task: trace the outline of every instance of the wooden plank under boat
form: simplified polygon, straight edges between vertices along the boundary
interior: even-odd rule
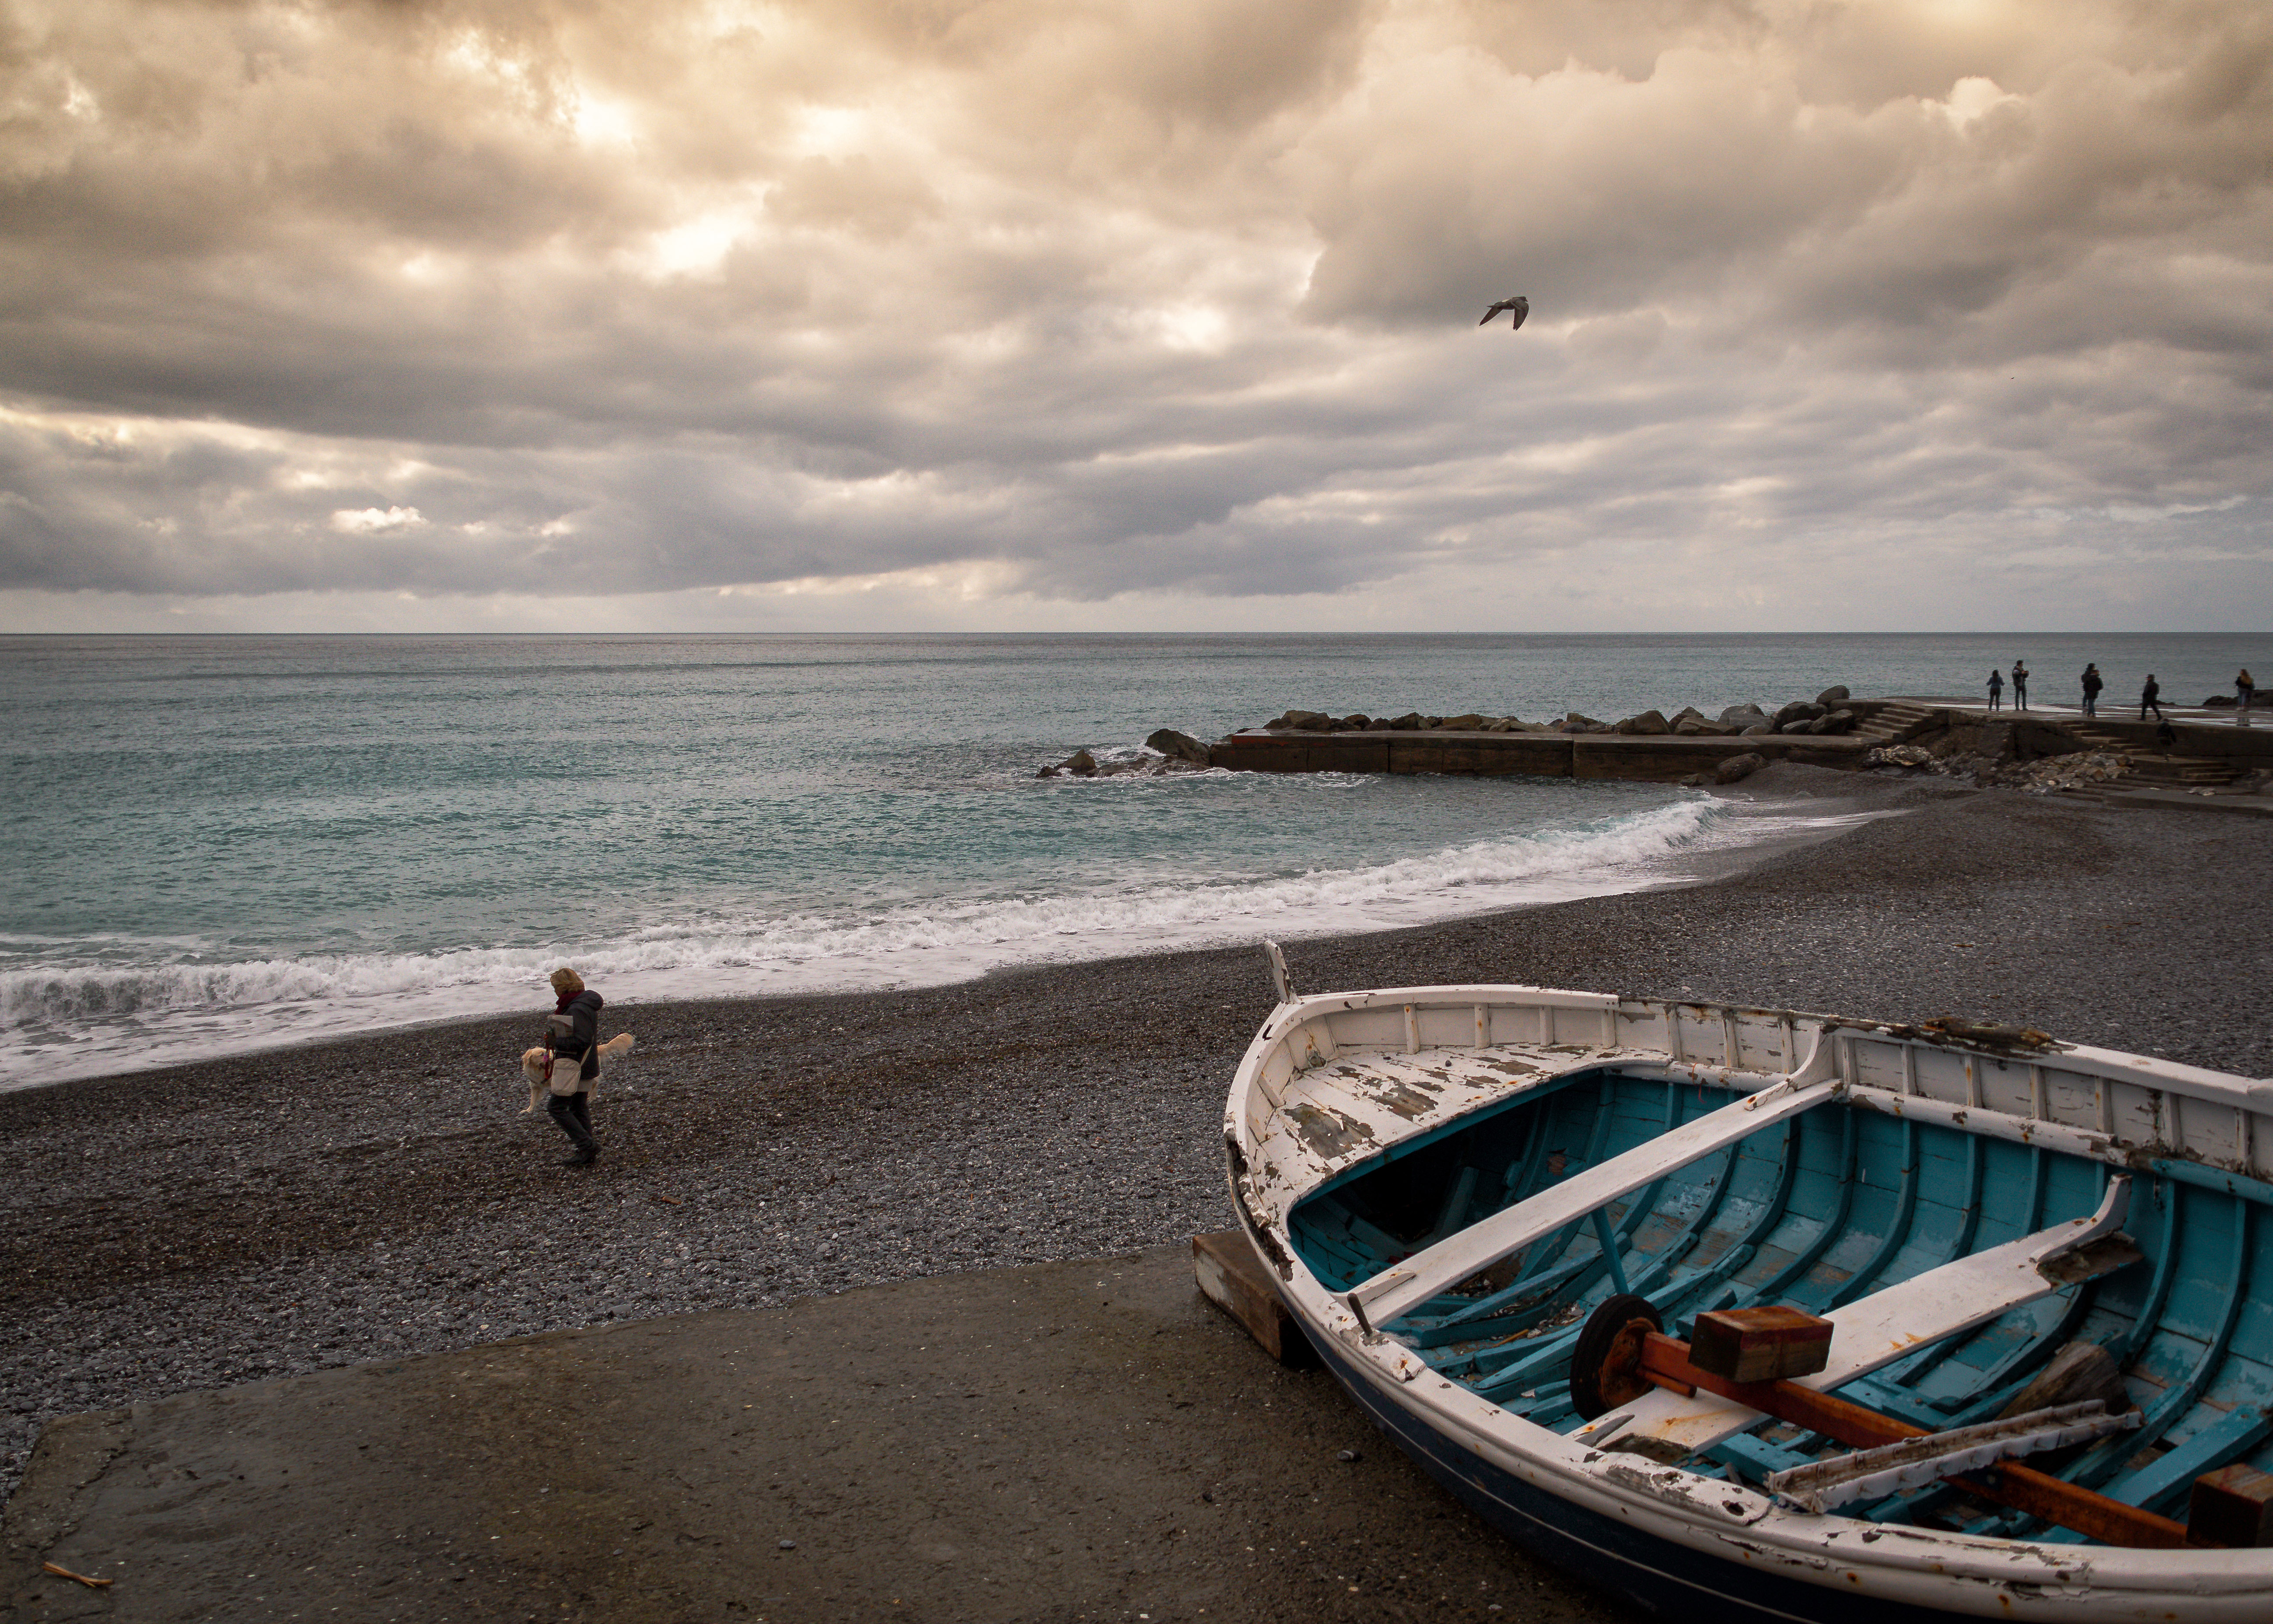
[[[2217,1505],[2219,1530],[2273,1524],[2235,1500],[2273,1468],[2273,1084],[2004,1029],[1903,1026],[1767,1010],[1519,987],[1438,986],[1294,996],[1273,947],[1282,999],[1244,1056],[1224,1125],[1234,1199],[1288,1311],[1359,1404],[1417,1461],[1507,1536],[1654,1611],[1713,1619],[1892,1620],[1920,1607],[1954,1615],[2218,1624],[2273,1618],[2273,1549],[2212,1545],[2209,1514],[2189,1531],[2190,1501]],[[1687,1365],[1685,1336],[1699,1313],[1772,1304],[1831,1321],[1828,1367],[1797,1380],[1732,1386]],[[2056,1357],[2120,1372],[2111,1421],[2077,1432],[2072,1407],[1994,1427]],[[1589,1416],[1572,1390],[1574,1347],[1610,1299],[1610,1317],[1642,1313],[1625,1345],[1634,1389]],[[1884,1457],[1910,1462],[1903,1486],[1874,1470]],[[1846,1504],[1792,1486],[1836,1480]]]

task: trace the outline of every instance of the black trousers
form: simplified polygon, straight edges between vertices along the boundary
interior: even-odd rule
[[[587,1091],[566,1095],[550,1094],[547,1097],[547,1112],[580,1152],[596,1152],[598,1145],[592,1132],[589,1109],[590,1095]]]

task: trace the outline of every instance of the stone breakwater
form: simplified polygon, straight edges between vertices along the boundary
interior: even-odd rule
[[[1699,786],[1735,784],[1771,762],[1899,776],[1931,775],[2038,793],[2145,787],[2217,794],[2264,793],[2273,786],[2273,729],[2262,733],[2181,718],[2170,731],[2116,718],[1990,712],[1949,702],[1856,698],[1842,685],[1769,712],[1754,704],[1732,705],[1710,717],[1691,706],[1669,715],[1653,708],[1610,723],[1572,711],[1557,719],[1528,721],[1517,716],[1333,713],[1297,708],[1208,745],[1174,728],[1155,731],[1142,751],[1078,752],[1040,771],[1039,777],[1151,776],[1216,769],[1242,771],[1528,775],[1668,782]]]
[[[1447,718],[1413,712],[1392,718],[1355,713],[1341,717],[1295,708],[1263,725],[1263,731],[1313,733],[1462,732],[1552,735],[1612,734],[1632,737],[1765,737],[1781,734],[1838,735],[1854,732],[1864,714],[1849,706],[1850,692],[1845,686],[1833,686],[1811,701],[1793,701],[1771,713],[1751,703],[1729,706],[1710,718],[1692,706],[1669,716],[1654,708],[1609,723],[1572,710],[1559,719],[1527,722],[1513,715],[1489,717],[1474,712]]]
[[[1101,757],[1086,748],[1039,771],[1038,778],[1151,776],[1217,769],[1274,771],[1349,771],[1534,772],[1565,776],[1692,780],[1698,784],[1734,782],[1772,758],[1827,765],[1853,765],[1842,756],[1725,748],[1702,755],[1658,752],[1627,762],[1630,771],[1590,771],[1534,751],[1490,751],[1481,756],[1447,749],[1452,739],[1440,736],[1417,756],[1406,750],[1402,765],[1388,755],[1329,753],[1332,759],[1256,747],[1257,737],[1459,735],[1572,740],[1581,736],[1678,743],[1754,739],[1839,739],[1854,733],[1871,710],[1867,701],[1856,709],[1846,687],[1834,685],[1811,701],[1794,701],[1771,713],[1751,703],[1728,707],[1713,718],[1688,706],[1669,716],[1654,708],[1611,723],[1572,711],[1558,720],[1526,721],[1517,716],[1439,716],[1412,712],[1394,718],[1291,709],[1257,729],[1243,730],[1212,746],[1177,730],[1161,727],[1148,737],[1142,754]]]

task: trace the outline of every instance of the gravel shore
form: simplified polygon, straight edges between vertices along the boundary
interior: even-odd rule
[[[0,1095],[0,1494],[12,1490],[43,1420],[183,1391],[549,1330],[724,1305],[761,1306],[856,1285],[985,1267],[1127,1252],[1233,1222],[1219,1165],[1219,1118],[1231,1070],[1271,1003],[1261,954],[1249,947],[1021,970],[941,989],[868,995],[610,1007],[601,1030],[639,1039],[595,1107],[605,1155],[590,1171],[558,1165],[566,1144],[542,1114],[527,1117],[516,1056],[541,1029],[542,1001],[529,1013]],[[1691,887],[1516,911],[1412,930],[1291,944],[1287,956],[1304,989],[1481,980],[1677,995],[1896,1019],[1954,1014],[2029,1022],[2063,1036],[2259,1076],[2273,1075],[2273,853],[2262,820],[2125,810],[2019,794],[1915,793],[1914,808]]]

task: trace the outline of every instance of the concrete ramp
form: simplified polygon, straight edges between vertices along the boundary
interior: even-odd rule
[[[1324,1373],[1281,1370],[1196,1291],[1188,1243],[1125,1259],[988,1272],[871,1288],[765,1311],[731,1311],[573,1332],[175,1398],[51,1425],[6,1515],[0,1614],[12,1620],[657,1620],[1471,1618],[1502,1598],[1544,1619],[1614,1616],[1482,1529],[1377,1435]],[[41,1570],[45,1560],[113,1583],[95,1590]]]

